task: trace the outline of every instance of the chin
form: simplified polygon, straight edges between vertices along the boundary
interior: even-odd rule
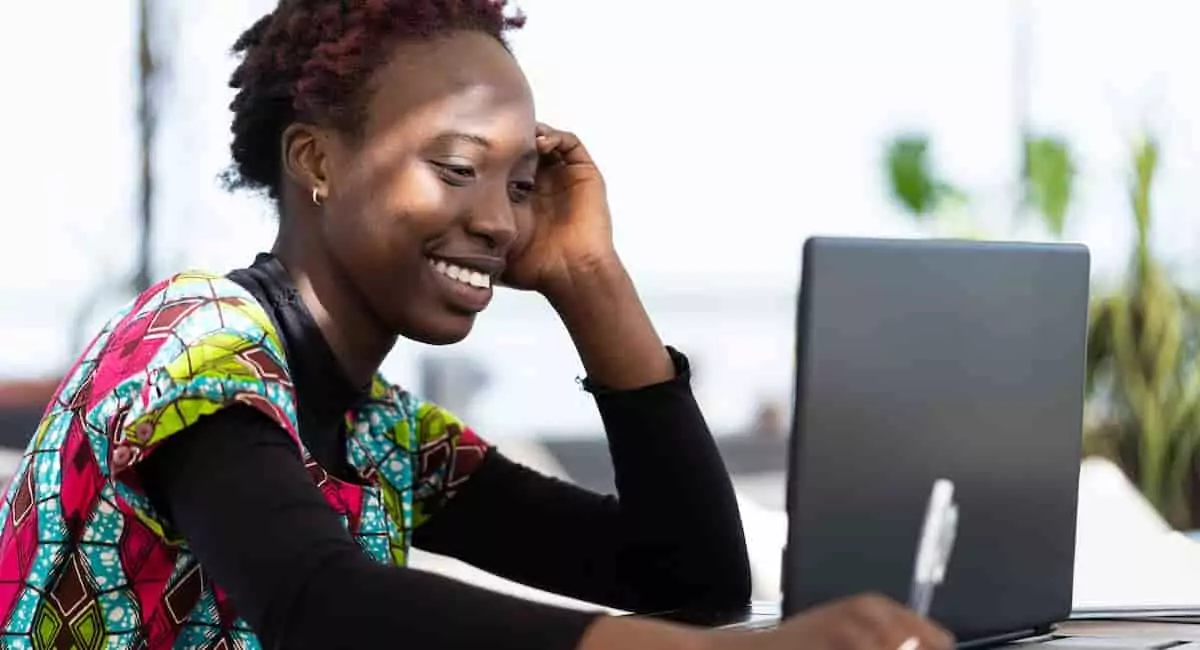
[[[474,324],[474,317],[457,316],[457,317],[425,321],[410,327],[399,328],[399,334],[405,338],[430,345],[441,346],[455,344],[465,339],[472,329]]]

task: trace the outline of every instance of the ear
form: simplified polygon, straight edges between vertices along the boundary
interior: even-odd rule
[[[329,163],[328,140],[323,129],[310,124],[293,123],[285,129],[282,139],[283,172],[305,195],[316,189],[323,194],[328,194],[329,174]]]

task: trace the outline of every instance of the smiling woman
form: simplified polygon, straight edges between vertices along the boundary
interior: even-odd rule
[[[537,123],[529,85],[504,42],[504,31],[522,24],[498,0],[284,0],[236,42],[244,59],[234,75],[232,186],[265,191],[279,206],[279,232],[272,251],[225,275],[196,271],[165,278],[111,318],[58,388],[0,508],[0,624],[4,647],[283,648],[435,647],[449,650],[658,648],[891,650],[918,638],[931,650],[948,645],[948,636],[895,604],[868,597],[814,611],[765,634],[714,633],[632,617],[613,617],[534,604],[405,567],[412,546],[462,559],[492,573],[571,597],[633,611],[742,605],[750,595],[746,549],[730,480],[690,390],[687,358],[660,341],[613,246],[603,180],[581,142],[572,134]],[[452,414],[388,382],[377,369],[399,337],[445,345],[466,337],[499,283],[545,295],[574,340],[608,434],[619,496],[599,495],[515,465]]]
[[[397,333],[422,342],[444,344],[462,339],[491,297],[491,279],[501,277],[508,253],[521,245],[519,233],[532,233],[533,212],[529,203],[539,162],[531,92],[518,65],[497,36],[523,22],[484,2],[463,3],[454,11],[438,11],[435,3],[364,2],[356,12],[344,12],[338,3],[298,3],[288,22],[268,15],[236,43],[246,58],[231,82],[240,90],[234,101],[233,185],[264,189],[281,204],[281,246],[306,253],[291,257],[311,260],[315,251],[326,261],[310,271],[289,267],[310,277],[316,295],[339,294],[330,287],[345,280],[359,288],[357,301],[339,300],[328,309],[355,311],[354,321],[377,330],[333,333],[335,340],[366,340],[391,345],[381,333]],[[456,33],[456,38],[425,38],[429,32]],[[429,24],[405,20],[427,12]]]

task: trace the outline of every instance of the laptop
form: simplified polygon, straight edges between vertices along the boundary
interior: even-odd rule
[[[952,479],[960,514],[958,537],[944,583],[937,590],[929,615],[957,635],[960,645],[984,645],[1040,637],[1071,614],[1077,498],[1081,450],[1090,255],[1082,245],[813,237],[805,243],[797,322],[795,403],[787,484],[788,537],[783,559],[782,605],[761,604],[738,612],[674,612],[668,619],[724,627],[760,627],[828,601],[872,590],[906,603],[927,499],[935,479]]]

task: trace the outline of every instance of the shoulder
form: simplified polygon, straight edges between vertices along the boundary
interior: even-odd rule
[[[111,362],[114,357],[142,362],[147,366],[159,366],[181,373],[195,373],[199,364],[193,363],[187,368],[176,367],[179,361],[204,361],[196,356],[197,351],[238,353],[250,348],[260,349],[278,363],[284,363],[282,340],[263,306],[244,288],[227,278],[206,272],[192,271],[171,276],[142,293],[126,310],[110,323],[108,340],[100,352],[101,362]]]
[[[192,271],[174,275],[147,289],[114,314],[66,376],[30,444],[36,450],[68,448],[81,450],[72,456],[75,470],[60,476],[65,490],[79,495],[112,488],[116,502],[160,534],[164,527],[143,490],[127,469],[148,457],[165,439],[187,429],[199,419],[236,404],[248,405],[266,414],[297,441],[295,399],[279,335],[263,305],[237,283],[216,274]]]
[[[189,271],[171,276],[142,293],[114,319],[94,345],[94,358],[86,365],[86,382],[94,408],[119,417],[107,420],[121,429],[109,433],[114,439],[130,441],[145,448],[180,430],[198,418],[235,403],[249,404],[265,412],[294,434],[294,395],[281,339],[266,310],[247,290],[227,278],[203,271]]]
[[[135,330],[145,327],[148,334],[175,337],[183,344],[194,343],[218,333],[258,342],[270,347],[274,353],[283,347],[278,333],[266,310],[252,294],[239,284],[223,276],[201,271],[188,271],[171,276],[145,292],[136,301],[138,308],[124,322]]]

